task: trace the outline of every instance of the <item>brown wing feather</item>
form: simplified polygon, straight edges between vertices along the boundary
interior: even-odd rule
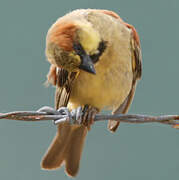
[[[129,94],[123,103],[116,109],[111,113],[113,114],[118,114],[123,113],[121,114],[127,113],[132,102],[135,92],[137,80],[141,78],[142,72],[142,60],[140,44],[138,35],[134,27],[128,24],[127,23],[127,27],[131,29],[132,31],[131,45],[132,55],[132,64],[133,76],[133,80],[131,90]],[[108,128],[111,132],[115,132],[117,129],[120,123],[119,121],[109,120],[108,124]]]
[[[64,160],[65,156],[65,152],[67,147],[70,140],[71,125],[67,122],[58,125],[58,129],[56,135],[53,140],[43,159],[41,164],[42,168],[47,169],[55,169],[60,167]],[[56,85],[55,105],[56,110],[58,108],[63,106],[67,106],[71,90],[73,75],[70,80],[69,74],[66,70],[62,69],[57,69],[56,67],[52,66],[51,67],[48,76],[48,81],[51,80],[50,82],[53,82],[54,85]]]
[[[77,174],[79,167],[81,156],[85,138],[87,133],[87,129],[85,126],[81,125],[72,125],[67,122],[64,123],[59,125],[58,128],[57,133],[48,150],[42,161],[42,168],[47,169],[54,169],[58,168],[63,164],[61,163],[65,162],[65,169],[68,175],[70,176],[74,176]],[[56,80],[55,108],[57,109],[63,106],[67,106],[70,96],[74,81],[78,74],[73,72],[69,73],[63,69],[58,69],[56,76]],[[52,70],[53,74],[54,79],[55,78],[54,73]]]
[[[73,73],[67,73],[69,72],[63,69],[58,69],[57,76],[57,82],[55,98],[55,108],[57,109],[63,106],[64,107],[66,107],[68,103],[72,87],[73,82],[76,76],[76,73],[72,72]]]
[[[65,169],[68,175],[71,176],[76,176],[77,173],[79,169],[80,162],[82,151],[87,133],[87,129],[85,126],[81,125],[72,125],[71,124],[70,129],[67,129],[68,135],[68,140],[67,138],[62,141],[64,142],[65,140],[66,144],[65,150],[61,153],[60,151],[56,154],[63,154],[64,152],[63,158],[64,156],[65,165]],[[59,72],[57,84],[56,95],[56,101],[55,105],[57,109],[58,108],[62,106],[67,106],[70,97],[71,89],[72,91],[73,82],[77,75],[78,74],[73,72],[71,73],[66,72],[68,71],[63,70],[59,71]],[[59,159],[59,163],[61,161],[60,157]],[[61,133],[60,131],[58,134]]]

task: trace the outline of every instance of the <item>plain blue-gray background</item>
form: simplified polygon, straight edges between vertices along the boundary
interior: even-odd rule
[[[44,105],[53,106],[54,94],[54,87],[46,88],[42,85],[45,81],[49,66],[44,54],[45,44],[45,37],[48,29],[57,18],[74,9],[81,8],[94,8],[109,9],[119,13],[122,18],[135,26],[140,36],[143,53],[143,77],[138,85],[135,98],[129,113],[143,113],[152,115],[167,114],[179,114],[179,67],[179,0],[173,0],[94,0],[77,0],[73,1],[67,0],[0,0],[0,112],[6,112],[16,110],[35,110]],[[165,180],[177,180],[179,177],[179,131],[173,129],[169,126],[157,124],[133,125],[122,123],[117,133],[112,134],[107,131],[105,122],[98,122],[92,129],[88,135],[82,158],[80,172],[76,179],[83,180],[99,179],[107,180],[111,179],[132,180],[156,180],[160,179]],[[0,120],[0,179],[7,180],[11,179],[20,180],[30,180],[34,179],[43,180],[69,179],[64,173],[63,169],[51,172],[40,170],[40,162],[43,155],[51,141],[55,133],[56,127],[50,122],[19,122],[4,120]]]

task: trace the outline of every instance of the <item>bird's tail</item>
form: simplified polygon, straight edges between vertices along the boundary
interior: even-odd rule
[[[68,175],[70,176],[74,176],[78,173],[81,156],[85,139],[87,132],[87,127],[86,127],[82,125],[72,125],[67,122],[66,122],[59,125],[57,133],[53,141],[42,160],[41,166],[43,169],[47,169],[50,170],[59,168],[64,162],[65,164],[65,169]]]

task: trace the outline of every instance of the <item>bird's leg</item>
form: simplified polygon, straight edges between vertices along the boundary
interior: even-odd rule
[[[88,130],[92,129],[91,128],[91,124],[92,125],[94,124],[94,120],[95,116],[98,112],[97,108],[91,107],[93,106],[85,105],[82,112],[83,112],[82,117],[82,124],[86,126],[87,126]]]

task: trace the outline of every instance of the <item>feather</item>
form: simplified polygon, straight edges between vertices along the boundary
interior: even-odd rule
[[[58,125],[58,130],[56,135],[45,155],[43,158],[41,165],[43,169],[55,169],[61,167],[61,166],[65,161],[65,167],[66,171],[69,176],[74,176],[77,174],[79,167],[81,156],[85,138],[87,133],[87,127],[86,127],[82,125],[72,125],[67,122],[62,124]],[[67,71],[61,68],[59,68],[57,74],[56,88],[55,103],[55,108],[57,109],[63,106],[67,106],[68,104],[69,99],[74,80],[75,80],[77,73],[75,72],[68,73]]]
[[[132,51],[132,61],[133,79],[132,86],[129,94],[121,105],[112,112],[112,114],[123,114],[127,113],[130,106],[132,102],[135,92],[137,80],[141,78],[142,72],[142,59],[140,45],[139,38],[137,33],[134,27],[128,24],[128,27],[132,29],[131,47]],[[108,124],[108,128],[111,132],[115,132],[117,129],[120,123],[119,121],[109,120]]]

